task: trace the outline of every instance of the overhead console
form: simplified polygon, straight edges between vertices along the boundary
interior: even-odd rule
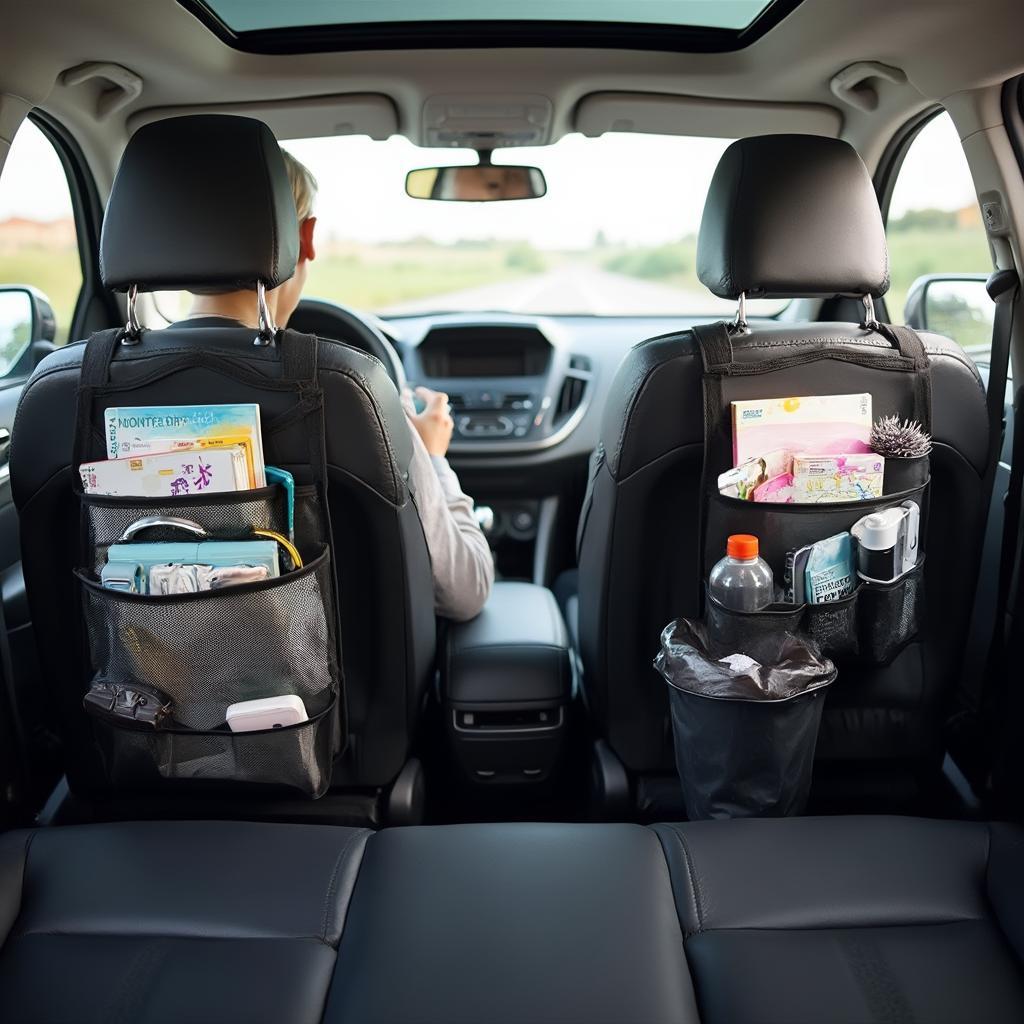
[[[539,327],[531,324],[469,323],[432,327],[417,346],[407,369],[410,380],[449,394],[455,426],[452,450],[458,453],[510,452],[548,447],[566,438],[579,421],[589,400],[593,365],[588,357],[563,351]]]

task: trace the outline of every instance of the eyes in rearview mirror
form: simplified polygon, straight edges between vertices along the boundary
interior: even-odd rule
[[[0,286],[0,377],[7,376],[24,361],[24,371],[28,373],[36,361],[34,357],[37,345],[52,351],[56,328],[56,322],[50,302],[44,294],[28,286]]]
[[[449,201],[489,202],[540,198],[546,194],[546,183],[542,171],[537,167],[486,164],[474,166],[457,166],[424,168],[410,171],[406,178],[406,194],[412,198]]]

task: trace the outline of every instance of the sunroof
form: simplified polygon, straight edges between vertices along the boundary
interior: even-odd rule
[[[664,25],[738,30],[748,27],[772,0],[425,0],[256,0],[207,0],[206,6],[235,33],[301,27],[449,21],[512,21],[618,23]]]
[[[178,0],[226,43],[249,52],[284,53],[393,48],[580,46],[696,52],[737,50],[755,41],[794,9],[801,0]]]

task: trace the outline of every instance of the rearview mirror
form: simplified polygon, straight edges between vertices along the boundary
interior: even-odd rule
[[[546,182],[539,167],[484,164],[472,166],[456,166],[424,168],[410,171],[406,179],[406,194],[412,198],[451,201],[489,202],[540,198],[546,194]]]
[[[50,351],[56,332],[56,322],[50,302],[44,294],[29,286],[18,285],[14,286],[0,286],[0,377],[7,376],[15,372],[29,372],[36,361],[35,354],[37,345],[46,346]]]
[[[983,274],[962,274],[958,275],[926,275],[915,280],[908,293],[904,311],[905,324],[916,329],[929,330],[951,338],[978,361],[986,362],[991,348],[995,304],[989,296],[986,287],[987,276]]]

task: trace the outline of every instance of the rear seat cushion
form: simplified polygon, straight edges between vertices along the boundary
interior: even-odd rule
[[[300,1024],[320,1021],[353,885],[369,832],[359,829],[245,823],[189,822],[104,825],[10,833],[0,839],[0,1020],[15,1022],[121,1022],[135,1024],[234,1021]]]
[[[627,1024],[685,1024],[698,1021],[665,861],[653,833],[635,825],[493,824],[395,829],[379,833],[371,839],[346,925],[325,1020],[331,1024],[380,1022],[416,1024]]]
[[[677,908],[685,936],[685,949],[704,1024],[755,1022],[797,1024],[888,1022],[1019,1024],[1024,1018],[1024,831],[1007,826],[882,817],[836,818],[710,822],[655,826],[671,868]]]

